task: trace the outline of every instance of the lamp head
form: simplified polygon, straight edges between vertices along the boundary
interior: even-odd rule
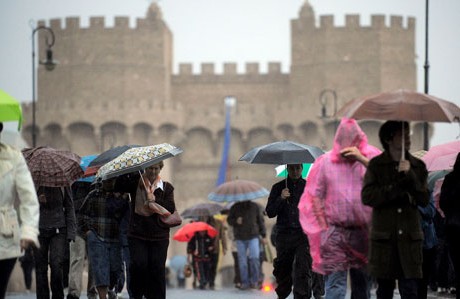
[[[46,60],[40,61],[40,64],[44,65],[47,70],[50,71],[54,70],[54,69],[58,63],[57,61],[53,60],[53,55],[51,47],[49,47],[46,52]]]

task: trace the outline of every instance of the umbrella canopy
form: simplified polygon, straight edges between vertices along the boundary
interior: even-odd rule
[[[21,150],[24,156],[36,187],[42,186],[51,187],[62,187],[69,186],[83,175],[83,171],[80,165],[81,157],[67,150],[60,150],[49,147],[37,147],[35,148],[28,148]]]
[[[429,172],[427,182],[428,180],[428,188],[430,191],[434,191],[436,182],[439,180],[444,178],[447,174],[451,172],[451,170],[438,170],[440,171],[435,171]]]
[[[454,141],[431,147],[427,153],[421,158],[425,163],[427,167],[428,171],[448,170],[452,170],[457,156],[460,151],[460,141]]]
[[[275,168],[276,176],[279,177],[286,177],[288,176],[287,169],[287,165],[280,165]],[[313,164],[311,163],[303,163],[302,178],[304,178],[305,179],[308,175]]]
[[[20,103],[10,95],[0,89],[0,122],[11,121],[18,121],[18,131],[20,130],[22,123],[22,111]]]
[[[313,163],[315,159],[324,153],[324,151],[317,147],[298,143],[291,141],[285,140],[268,144],[253,148],[242,156],[238,161],[245,161],[252,164],[290,164],[309,163]]]
[[[336,116],[358,119],[402,120],[407,121],[444,122],[460,121],[460,108],[454,103],[429,95],[412,91],[404,90],[397,90],[390,92],[385,92],[373,95],[358,98],[348,102],[336,113]]]
[[[142,170],[168,158],[176,156],[184,151],[183,150],[168,143],[164,143],[150,146],[132,148],[126,151],[116,158],[105,164],[97,171],[96,178],[100,178],[104,180],[119,176],[125,174]]]
[[[81,159],[80,166],[84,172],[86,170],[89,164],[90,163],[98,156],[96,155],[88,155],[86,156],[82,156]],[[85,176],[77,180],[79,182],[86,182],[90,183],[94,181],[95,177],[96,176],[89,176],[85,177]]]
[[[205,216],[212,216],[218,214],[225,208],[220,205],[215,203],[200,203],[186,209],[180,215],[184,218],[192,218],[194,219]]]
[[[100,167],[107,163],[116,158],[129,149],[137,147],[141,147],[138,145],[121,145],[123,146],[118,146],[105,151],[100,154],[93,160],[89,163],[85,171],[84,176],[86,177],[95,175]]]
[[[212,201],[221,202],[233,202],[251,200],[267,196],[269,195],[269,191],[257,183],[253,181],[243,180],[234,180],[222,184],[216,187],[212,192],[208,194],[208,199]]]
[[[199,221],[195,222],[189,223],[182,227],[173,235],[173,239],[182,242],[189,242],[197,231],[206,231],[206,232],[210,237],[214,237],[217,236],[218,232],[215,228],[204,222]]]

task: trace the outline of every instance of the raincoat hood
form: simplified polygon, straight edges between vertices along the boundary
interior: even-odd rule
[[[370,152],[367,137],[359,126],[355,119],[343,118],[342,119],[337,129],[336,136],[335,134],[333,145],[331,152],[331,162],[336,163],[349,161],[342,157],[340,153],[341,150],[347,147],[357,147],[364,156],[369,157]]]

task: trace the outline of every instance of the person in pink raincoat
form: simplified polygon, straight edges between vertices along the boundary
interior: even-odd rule
[[[347,276],[349,270],[351,279],[352,297],[356,299],[369,298],[369,278],[365,270],[367,264],[368,242],[368,234],[371,216],[371,208],[363,205],[361,201],[361,191],[363,179],[369,160],[380,153],[378,149],[368,144],[366,136],[355,120],[345,118],[341,120],[336,133],[332,150],[319,157],[312,166],[304,192],[299,203],[299,216],[302,227],[309,239],[310,245],[310,252],[313,259],[312,270],[325,275],[325,299],[345,298],[347,286]]]

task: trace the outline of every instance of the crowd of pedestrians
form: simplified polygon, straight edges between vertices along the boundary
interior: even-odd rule
[[[332,149],[315,160],[307,181],[302,176],[303,164],[287,164],[287,176],[272,186],[266,206],[262,207],[254,201],[237,202],[223,210],[224,220],[209,216],[196,219],[214,227],[218,234],[211,236],[205,231],[197,231],[187,244],[183,261],[175,270],[179,287],[185,287],[185,281],[189,274],[184,272],[184,265],[191,265],[194,288],[215,290],[219,259],[230,250],[234,260],[234,286],[242,290],[261,289],[264,278],[262,264],[266,259],[267,235],[265,217],[276,219],[270,239],[277,252],[272,264],[276,295],[281,299],[287,298],[292,292],[294,299],[344,299],[350,284],[352,299],[369,299],[373,287],[378,298],[392,298],[397,287],[401,298],[427,298],[428,290],[454,292],[459,289],[460,183],[460,153],[451,173],[447,174],[441,189],[438,207],[433,192],[428,187],[428,172],[424,163],[410,153],[409,123],[400,121],[387,121],[380,127],[379,136],[383,152],[368,144],[366,136],[354,119],[342,119],[337,129]],[[23,270],[26,289],[31,290],[32,271],[35,267],[37,299],[78,299],[82,293],[82,275],[87,264],[89,282],[85,287],[89,299],[114,299],[125,287],[131,299],[166,298],[166,289],[169,284],[169,270],[166,266],[171,228],[160,219],[175,212],[174,186],[160,177],[163,161],[150,166],[142,173],[134,173],[93,183],[76,182],[70,187],[35,186],[22,154],[13,148],[0,143],[0,191],[2,195],[0,209],[0,299],[4,298],[9,277],[18,257]]]

